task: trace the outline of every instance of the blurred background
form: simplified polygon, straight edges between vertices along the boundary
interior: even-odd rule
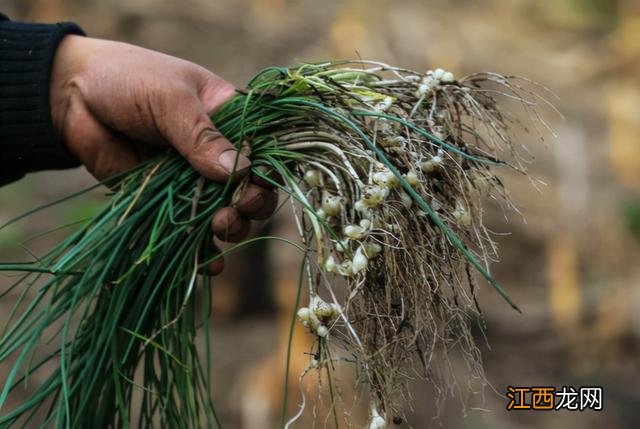
[[[436,420],[429,387],[416,382],[411,420],[397,427],[494,428],[640,428],[640,134],[640,1],[636,0],[342,0],[179,0],[2,0],[0,10],[15,20],[42,21],[77,21],[90,36],[129,42],[191,60],[208,68],[240,87],[258,70],[268,65],[288,65],[303,61],[363,57],[423,71],[441,66],[459,76],[479,70],[526,76],[552,89],[558,98],[552,100],[565,119],[546,107],[541,110],[557,137],[545,130],[520,137],[536,157],[529,173],[544,184],[536,187],[527,179],[505,170],[502,174],[521,213],[505,213],[488,205],[488,225],[495,231],[503,259],[492,270],[524,312],[517,314],[486,286],[478,297],[486,320],[486,341],[479,334],[489,386],[475,396],[466,394],[464,377],[459,382],[465,398],[450,397]],[[213,335],[217,407],[227,428],[276,428],[283,382],[286,326],[291,315],[300,256],[291,250],[275,244],[254,248],[228,261],[229,269],[214,285]],[[95,213],[106,201],[104,188],[72,202],[51,209],[0,232],[0,261],[31,259],[24,247],[40,255],[56,240],[50,236],[23,244],[31,236]],[[505,411],[507,386],[603,386],[605,410],[577,412]],[[95,183],[85,171],[38,173],[0,190],[0,224],[39,204],[49,202]],[[297,331],[294,343],[293,379],[307,365],[305,334]],[[272,234],[291,235],[286,209],[269,227]],[[292,384],[289,414],[295,413],[300,392]],[[11,307],[10,299],[0,303],[0,323]],[[311,427],[313,418],[309,411],[298,427]],[[0,277],[0,289],[9,285],[9,278]],[[315,427],[325,427],[324,418],[319,418]],[[0,367],[0,380],[7,369]]]

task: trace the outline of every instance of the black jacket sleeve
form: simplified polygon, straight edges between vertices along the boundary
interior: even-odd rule
[[[63,37],[68,34],[85,35],[77,25],[70,23],[46,24],[34,24],[13,22],[0,13],[0,186],[19,179],[27,173],[41,170],[69,168],[80,165],[55,135],[53,128],[50,109],[49,90],[53,59],[57,48]]]

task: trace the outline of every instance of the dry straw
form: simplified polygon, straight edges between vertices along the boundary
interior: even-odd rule
[[[456,348],[467,361],[472,375],[482,378],[481,359],[470,330],[480,313],[475,296],[475,270],[513,307],[517,308],[488,271],[497,251],[483,222],[482,200],[487,197],[509,202],[493,167],[503,165],[523,172],[523,161],[512,143],[510,129],[515,120],[496,103],[500,96],[516,100],[532,116],[536,97],[522,86],[526,81],[493,74],[475,74],[459,80],[441,68],[424,74],[370,61],[346,63],[307,64],[292,68],[271,67],[260,73],[212,118],[227,139],[250,152],[254,175],[271,182],[291,198],[303,245],[297,245],[304,255],[297,309],[291,324],[301,322],[316,339],[307,371],[326,372],[332,397],[336,393],[330,377],[338,364],[355,366],[361,391],[371,405],[369,428],[381,428],[404,416],[409,401],[408,380],[423,376],[444,393],[451,387],[447,359]],[[57,427],[221,427],[213,404],[208,324],[209,279],[203,271],[214,258],[209,220],[216,210],[228,204],[242,182],[206,183],[173,151],[130,172],[122,181],[106,209],[43,257],[30,264],[1,264],[0,270],[25,273],[2,296],[19,289],[21,296],[0,338],[0,363],[12,359],[13,365],[0,396],[0,427],[37,423]],[[26,401],[8,410],[7,395],[27,383],[30,372],[51,364],[55,368]],[[201,326],[206,352],[196,350],[196,333]],[[139,409],[132,410],[132,392],[140,391]],[[282,420],[290,428],[304,409]],[[57,344],[53,353],[42,354],[45,342]],[[25,302],[29,289],[37,289],[34,301]],[[337,427],[342,420],[333,406],[333,422]],[[201,288],[205,299],[194,300],[196,289]],[[277,238],[260,236],[241,244]]]

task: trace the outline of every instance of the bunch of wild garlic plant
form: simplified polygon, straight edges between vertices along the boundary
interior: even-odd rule
[[[511,116],[497,106],[497,95],[519,100],[531,112],[534,104],[517,79],[493,74],[476,74],[459,80],[441,68],[424,74],[370,61],[305,64],[294,68],[272,67],[261,72],[212,118],[220,131],[253,159],[252,173],[279,188],[293,200],[304,253],[303,283],[308,285],[308,302],[292,316],[292,329],[296,318],[317,338],[307,371],[331,372],[337,362],[354,362],[371,405],[371,428],[380,428],[403,415],[408,398],[406,381],[418,374],[444,389],[447,358],[454,345],[460,348],[473,373],[482,375],[481,361],[470,331],[479,310],[475,298],[474,269],[516,309],[487,268],[496,251],[483,224],[481,202],[486,196],[508,200],[491,167],[505,165],[522,171],[522,162],[510,139]],[[178,155],[170,151],[127,174],[102,212],[33,264],[0,264],[0,270],[24,273],[3,295],[20,290],[21,296],[0,338],[0,363],[12,359],[12,369],[0,394],[0,427],[34,424],[57,427],[221,427],[212,399],[211,360],[207,319],[209,315],[207,264],[220,255],[210,256],[213,237],[208,222],[215,210],[229,204],[242,182],[212,183],[202,178]],[[25,402],[10,410],[6,405],[9,393],[23,388],[32,372],[45,365],[56,368]],[[205,353],[196,350],[197,328],[204,330]],[[44,342],[57,344],[53,352],[43,355]],[[132,392],[140,394],[139,409],[133,409]],[[29,290],[37,289],[34,301],[24,302]],[[193,296],[200,287],[206,298],[198,302]],[[348,358],[333,358],[337,350]]]

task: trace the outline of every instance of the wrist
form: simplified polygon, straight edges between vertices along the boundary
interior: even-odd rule
[[[60,142],[53,125],[51,95],[50,89],[54,59],[60,42],[69,34],[85,34],[78,26],[72,23],[39,24],[0,20],[0,68],[3,74],[0,89],[0,124],[5,125],[0,133],[1,156],[8,169],[16,173],[15,178],[29,172],[51,169],[59,169],[77,166],[78,162]],[[6,177],[5,171],[0,176]]]

